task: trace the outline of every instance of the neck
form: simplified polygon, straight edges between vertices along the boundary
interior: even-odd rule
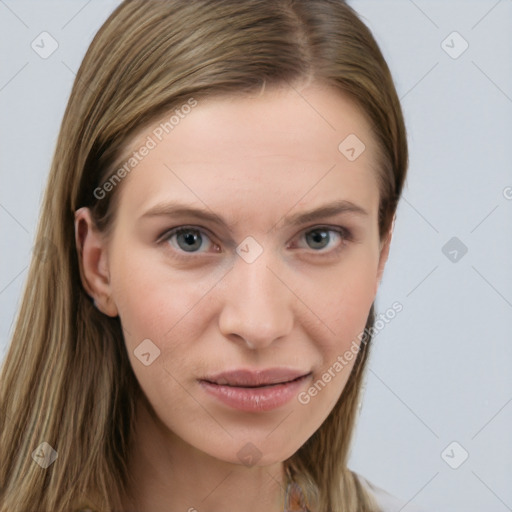
[[[141,399],[137,408],[136,432],[128,467],[132,484],[123,503],[123,511],[128,512],[142,511],[163,512],[185,511],[192,512],[226,512],[243,510],[247,512],[283,512],[286,487],[282,463],[263,467],[255,466],[249,467],[216,459],[184,442],[165,426],[156,416],[147,400]]]

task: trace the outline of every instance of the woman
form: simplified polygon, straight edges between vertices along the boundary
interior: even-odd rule
[[[392,510],[393,498],[347,468],[347,459],[374,322],[374,300],[389,251],[393,220],[406,176],[407,146],[403,117],[390,72],[370,31],[342,0],[179,1],[175,0],[126,0],[111,15],[94,38],[78,72],[65,113],[42,208],[35,251],[19,315],[1,375],[0,511],[66,511],[255,510],[366,511]]]

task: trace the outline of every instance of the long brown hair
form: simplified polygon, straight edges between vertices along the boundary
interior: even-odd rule
[[[141,391],[127,356],[119,317],[112,318],[96,310],[81,283],[74,229],[74,212],[83,205],[91,208],[97,226],[106,233],[113,229],[119,186],[100,199],[93,193],[114,171],[113,164],[137,130],[187,102],[225,94],[242,94],[258,91],[263,86],[296,85],[309,78],[333,85],[352,99],[370,122],[380,154],[377,177],[380,189],[379,228],[381,239],[387,235],[402,191],[408,163],[406,132],[399,101],[389,69],[372,35],[351,7],[339,0],[126,0],[116,8],[94,37],[77,74],[65,112],[47,184],[30,267],[12,338],[0,377],[0,512],[44,511],[65,512],[84,507],[105,511],[119,510],[128,484],[127,459],[134,431],[135,403]],[[363,341],[347,385],[330,415],[310,439],[284,464],[288,478],[300,485],[311,511],[376,511],[376,507],[346,465],[371,335]],[[374,324],[373,304],[366,325],[368,331]]]

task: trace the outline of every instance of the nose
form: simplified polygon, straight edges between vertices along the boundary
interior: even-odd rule
[[[223,290],[224,297],[222,310],[219,317],[219,327],[223,335],[228,339],[240,343],[253,350],[264,348],[289,334],[293,326],[294,317],[292,300],[294,296],[275,258],[271,258],[270,251],[264,251],[253,263],[248,263],[241,258],[237,258],[233,267],[224,283]]]

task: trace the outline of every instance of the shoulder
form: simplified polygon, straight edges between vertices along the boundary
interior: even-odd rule
[[[363,486],[374,498],[380,508],[381,512],[396,512],[403,509],[407,504],[407,512],[427,512],[414,504],[400,499],[392,495],[383,489],[379,487],[361,475],[355,472],[353,472]]]

